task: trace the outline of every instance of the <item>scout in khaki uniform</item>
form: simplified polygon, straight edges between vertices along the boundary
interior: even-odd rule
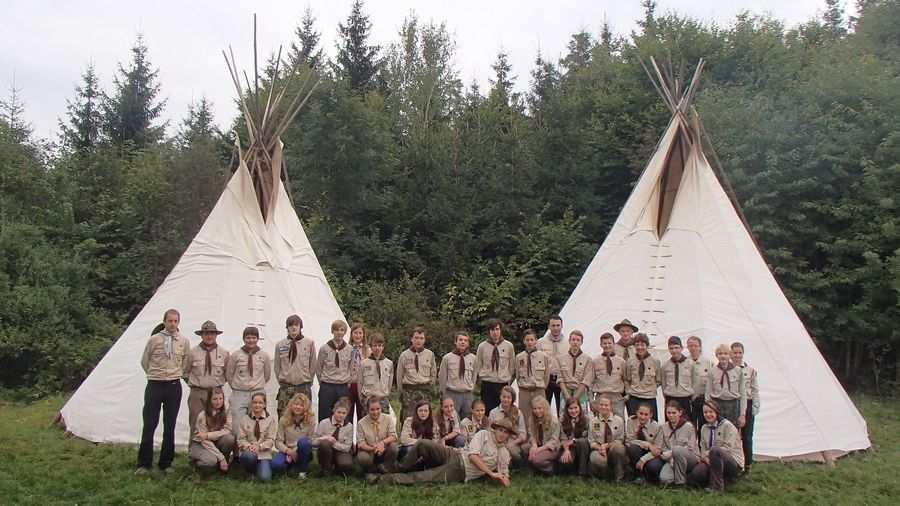
[[[201,325],[201,329],[194,332],[203,339],[198,345],[191,349],[190,356],[190,369],[187,380],[190,390],[188,401],[190,434],[193,434],[197,417],[205,408],[208,403],[214,389],[223,387],[226,383],[226,370],[229,354],[226,350],[217,344],[217,336],[223,332],[216,328],[216,324],[211,321],[206,321]]]
[[[416,455],[429,469],[416,472],[387,474],[371,478],[374,482],[410,485],[418,483],[442,483],[467,482],[484,477],[491,479],[506,487],[511,483],[509,471],[510,457],[505,444],[515,433],[515,428],[509,419],[493,422],[490,430],[482,430],[475,435],[469,445],[463,449],[452,448],[433,441],[420,441],[412,450]]]
[[[399,467],[404,471],[412,468],[417,463],[414,461],[410,462],[408,467],[404,468],[405,463],[404,458],[412,447],[420,440],[436,440],[439,438],[435,420],[433,416],[430,402],[426,400],[420,400],[415,406],[412,411],[412,415],[403,421],[399,439],[399,443],[398,460],[402,461]]]
[[[674,484],[681,487],[686,484],[687,475],[699,461],[698,446],[695,429],[688,419],[682,405],[676,401],[672,400],[667,404],[666,411],[667,423],[661,426],[654,443],[649,452],[643,455],[636,465],[638,471],[643,471],[649,480],[658,481],[663,484]]]
[[[255,474],[256,478],[262,481],[270,481],[272,475],[271,464],[277,431],[277,421],[275,417],[270,415],[266,408],[266,395],[262,391],[252,394],[249,412],[243,416],[239,425],[238,447],[240,452],[239,462],[247,473]]]
[[[620,335],[620,339],[615,344],[615,353],[627,362],[634,354],[635,350],[633,340],[633,335],[639,331],[638,327],[634,325],[627,319],[623,319],[621,322],[613,326],[614,330]]]
[[[343,397],[349,397],[349,384],[351,380],[350,371],[352,350],[344,339],[348,327],[343,321],[335,320],[331,325],[332,339],[319,349],[316,368],[316,372],[319,380],[318,405],[318,417],[320,421],[330,417],[335,403]]]
[[[652,419],[651,407],[646,404],[641,404],[638,408],[636,414],[630,416],[626,422],[625,433],[625,448],[630,462],[629,473],[637,469],[637,464],[646,453],[650,452],[652,446],[656,439],[659,429],[658,423]],[[639,475],[635,481],[642,482],[643,478]]]
[[[628,396],[626,403],[629,415],[634,415],[640,405],[647,405],[651,411],[651,419],[658,420],[658,413],[656,397],[660,378],[660,362],[649,353],[649,339],[645,334],[640,333],[634,336],[634,352],[626,363],[626,389]]]
[[[214,388],[205,409],[198,414],[189,448],[189,457],[198,469],[217,469],[224,473],[229,470],[229,458],[233,453],[235,442],[235,438],[233,434],[231,413],[225,407],[225,395],[221,388]]]
[[[466,438],[462,434],[462,428],[453,399],[448,397],[443,399],[441,403],[441,408],[439,412],[435,413],[435,424],[438,431],[438,439],[448,446],[459,447],[465,446]]]
[[[559,359],[559,369],[558,373],[559,383],[564,401],[573,398],[577,399],[585,411],[588,405],[587,392],[588,388],[585,384],[585,379],[591,375],[592,362],[589,356],[582,351],[581,346],[584,340],[583,333],[579,330],[573,330],[569,336],[569,350],[565,357]]]
[[[560,451],[560,423],[551,411],[549,405],[542,396],[533,400],[529,426],[529,441],[522,447],[523,454],[527,455],[527,460],[530,466],[535,470],[546,475],[553,474],[555,464],[559,457]]]
[[[326,475],[334,473],[344,475],[352,474],[354,465],[352,451],[354,430],[352,422],[346,420],[349,409],[349,402],[344,400],[339,402],[333,407],[331,417],[319,421],[314,434],[313,445],[316,450],[319,467]]]
[[[613,402],[613,412],[624,420],[625,416],[626,363],[624,359],[615,354],[614,336],[608,332],[601,335],[600,341],[603,352],[592,361],[592,366],[585,376],[584,383],[590,389],[592,401],[605,396]]]
[[[312,399],[311,388],[316,369],[316,350],[314,341],[302,334],[303,323],[300,317],[294,313],[286,319],[287,337],[275,344],[274,370],[279,386],[277,397],[278,413],[283,415],[290,399],[299,393],[303,393],[307,399]]]
[[[661,386],[666,406],[673,400],[680,405],[688,420],[691,420],[691,406],[693,391],[693,368],[691,363],[683,353],[683,346],[680,336],[671,336],[668,340],[668,349],[671,357],[660,365],[660,372]]]
[[[745,422],[741,430],[741,436],[744,453],[744,466],[745,472],[749,473],[753,460],[753,434],[755,423],[755,419],[758,414],[760,408],[759,387],[757,370],[749,365],[743,360],[744,354],[744,348],[743,344],[739,342],[731,343],[732,355],[732,360],[743,372],[745,382],[744,387],[747,399],[747,407],[745,413]]]
[[[687,340],[687,347],[689,351],[689,359],[692,369],[692,385],[693,389],[691,413],[691,420],[695,428],[698,432],[704,423],[702,412],[702,407],[705,400],[706,387],[710,370],[715,366],[711,361],[702,355],[702,340],[697,336],[690,336]]]
[[[559,358],[565,355],[568,350],[568,344],[565,340],[562,331],[562,318],[558,315],[551,315],[548,320],[548,334],[538,340],[538,348],[546,354],[550,358],[549,371],[550,376],[546,391],[546,398],[549,404],[553,400],[557,409],[563,405],[560,389],[558,382],[558,364]]]
[[[703,408],[703,415],[706,422],[700,432],[700,461],[691,471],[688,478],[689,484],[700,486],[707,485],[709,491],[724,492],[726,479],[735,479],[740,473],[744,465],[742,448],[739,431],[731,422],[721,416],[718,404],[713,400],[707,400]]]
[[[502,337],[502,323],[498,320],[490,320],[488,324],[489,338],[478,346],[476,356],[476,369],[478,373],[478,378],[481,383],[481,397],[489,413],[500,403],[500,391],[512,381],[515,370],[515,353],[513,344]]]
[[[588,476],[590,471],[589,464],[590,451],[589,430],[589,420],[581,406],[573,397],[566,403],[563,417],[560,423],[561,427],[560,437],[562,450],[559,458],[560,470],[563,474],[572,474],[576,473],[580,476]]]
[[[402,352],[398,358],[396,378],[398,390],[400,394],[401,404],[400,419],[404,420],[413,413],[414,406],[420,401],[425,400],[431,403],[432,395],[432,388],[437,378],[437,366],[434,353],[425,347],[426,337],[425,327],[418,326],[412,331],[411,346]]]
[[[385,339],[381,333],[372,333],[370,345],[371,352],[368,358],[364,359],[360,366],[357,381],[362,404],[365,405],[369,397],[375,396],[380,398],[382,403],[382,412],[386,414],[391,413],[391,408],[388,401],[393,383],[394,368],[391,360],[384,357]]]
[[[372,397],[367,402],[368,415],[357,422],[357,450],[356,461],[366,474],[392,472],[396,470],[398,451],[398,439],[393,419],[389,416],[381,414],[381,406],[380,399]]]
[[[230,355],[226,370],[226,377],[232,389],[232,393],[230,406],[234,420],[241,420],[249,411],[250,398],[257,393],[264,393],[265,386],[271,377],[272,365],[269,355],[258,346],[259,332],[257,327],[245,327],[242,335],[244,344],[240,349]]]
[[[507,418],[513,421],[517,430],[516,435],[507,440],[506,445],[510,455],[512,465],[519,468],[523,463],[523,457],[521,445],[527,442],[527,429],[524,415],[515,404],[516,400],[516,393],[514,389],[508,385],[502,388],[500,395],[500,405],[489,412],[489,419],[491,423]]]
[[[360,394],[358,381],[361,365],[364,360],[368,358],[371,352],[368,342],[364,324],[358,322],[353,324],[350,331],[351,358],[350,362],[351,382],[349,386],[351,411],[349,415],[351,420],[358,411],[358,417],[365,416],[365,412],[363,400]]]
[[[313,443],[316,421],[309,398],[303,393],[297,393],[289,401],[285,412],[279,420],[275,441],[275,445],[277,452],[272,459],[271,466],[274,472],[284,471],[297,473],[298,479],[306,479],[312,457]]]
[[[551,359],[547,354],[537,348],[537,337],[534,330],[529,329],[524,332],[523,341],[527,349],[516,356],[516,381],[519,392],[518,396],[519,408],[525,413],[530,413],[532,400],[536,398],[545,398],[545,390],[550,379],[550,369]]]
[[[178,330],[180,315],[176,310],[170,309],[165,312],[163,320],[164,330],[149,337],[141,359],[141,365],[147,377],[147,384],[144,395],[143,422],[136,474],[143,474],[151,470],[153,458],[153,437],[159,422],[160,409],[163,413],[163,427],[162,444],[158,464],[160,471],[169,472],[174,456],[175,427],[181,402],[182,391],[181,380],[187,375],[190,368],[190,343]]]
[[[470,442],[477,432],[482,430],[486,430],[490,428],[490,420],[487,415],[484,402],[479,399],[472,401],[471,408],[470,417],[463,419],[460,423],[463,429],[463,434],[466,440],[466,446]]]
[[[474,398],[474,392],[476,381],[476,356],[470,352],[470,336],[464,332],[457,332],[455,339],[455,350],[444,355],[441,361],[438,376],[438,380],[442,394],[442,398],[452,398],[457,411],[457,415],[461,418],[469,417],[471,404]]]
[[[609,477],[611,469],[612,478],[618,483],[624,481],[627,462],[626,450],[624,445],[625,423],[622,418],[612,412],[612,401],[606,397],[601,397],[591,402],[591,410],[594,415],[590,421],[589,430],[589,439],[591,451],[589,459],[591,474],[602,479]]]
[[[716,347],[715,352],[718,362],[710,371],[708,376],[705,399],[716,401],[722,416],[730,421],[739,428],[745,425],[745,414],[747,407],[746,383],[742,369],[734,364],[731,359],[731,347],[727,344],[721,344]]]

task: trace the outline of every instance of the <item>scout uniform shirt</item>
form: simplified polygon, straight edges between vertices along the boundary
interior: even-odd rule
[[[692,367],[692,378],[693,396],[705,396],[709,373],[710,369],[715,366],[712,361],[701,355],[697,360],[690,357],[688,359]]]
[[[573,388],[578,388],[584,381],[592,366],[592,362],[588,354],[582,352],[575,356],[568,352],[559,358],[558,384],[574,385]]]
[[[658,360],[651,355],[648,350],[647,355],[640,361],[635,353],[626,361],[626,369],[627,393],[631,396],[648,399],[656,399],[657,389],[659,382],[659,371],[660,365]]]
[[[413,433],[412,425],[414,420],[412,417],[407,417],[402,426],[399,441],[400,445],[405,446],[412,446],[420,439],[419,435]],[[433,429],[431,440],[437,441],[440,440],[439,430],[437,424],[431,421]]]
[[[192,387],[207,389],[224,386],[227,381],[226,376],[226,369],[229,357],[229,353],[220,345],[216,344],[207,351],[201,343],[190,350],[190,361],[191,365],[188,377],[188,384]]]
[[[663,452],[662,456],[663,460],[669,460],[671,457],[671,452],[676,448],[681,447],[686,449],[692,454],[699,457],[697,437],[694,427],[690,422],[685,421],[682,425],[673,427],[669,422],[660,425],[654,444]],[[641,457],[640,461],[647,462],[655,457],[649,452]]]
[[[479,344],[476,355],[477,360],[476,365],[479,379],[483,381],[495,383],[508,384],[511,382],[515,371],[515,366],[514,359],[515,353],[513,344],[507,340],[501,338],[501,341],[496,345],[488,340]],[[493,353],[496,349],[497,354]]]
[[[602,354],[592,360],[592,367],[585,376],[584,380],[584,384],[590,388],[590,391],[599,394],[608,393],[620,397],[624,395],[626,386],[625,382],[625,378],[626,363],[624,359],[615,354],[608,357]]]
[[[232,415],[229,409],[226,412],[226,421],[221,430],[209,432],[206,420],[206,415],[205,411],[201,411],[196,420],[195,433],[192,439],[215,456],[218,462],[226,461],[226,457],[221,452],[215,444],[215,441],[224,436],[232,434]],[[207,439],[201,440],[196,436],[203,432],[207,432]]]
[[[464,418],[460,423],[462,429],[461,434],[465,437],[467,446],[474,436],[480,431],[489,429],[490,421],[489,417],[485,415],[482,420],[481,424],[476,423],[472,418]]]
[[[747,398],[746,394],[744,374],[742,368],[732,365],[730,368],[723,370],[718,364],[710,370],[708,377],[706,395],[706,400],[713,399],[719,399],[728,401],[733,400],[739,400],[739,415],[743,416],[746,411]]]
[[[274,371],[278,382],[288,385],[298,385],[312,382],[316,369],[316,355],[315,344],[311,338],[303,336],[294,343],[289,337],[277,342],[275,349]]]
[[[352,351],[352,347],[344,341],[336,345],[333,338],[324,345],[319,348],[318,357],[316,368],[316,373],[320,382],[335,384],[349,384],[351,381],[350,366]]]
[[[496,472],[502,475],[509,476],[509,466],[511,458],[509,453],[506,447],[497,443],[491,430],[484,430],[475,434],[467,448],[460,451],[460,457],[462,460],[466,475],[465,480],[466,482],[483,477],[484,473],[473,464],[469,458],[472,455],[478,455],[490,471]]]
[[[455,409],[450,417],[445,416],[443,413],[436,413],[436,416],[443,418],[444,426],[444,432],[439,434],[439,439],[455,431],[459,434],[462,434],[463,429],[456,410]],[[440,426],[436,422],[435,429],[439,431]]]
[[[624,442],[625,434],[625,423],[621,417],[612,413],[608,417],[604,417],[598,414],[592,417],[589,423],[589,431],[588,436],[590,444],[598,444],[611,443],[616,441],[620,442]],[[609,431],[605,430],[608,424]]]
[[[376,422],[370,416],[366,416],[357,422],[357,444],[363,442],[370,446],[374,446],[391,436],[397,436],[393,418],[388,415],[381,414]]]
[[[475,355],[468,352],[462,357],[453,351],[444,355],[441,361],[439,370],[438,379],[441,391],[450,391],[460,393],[469,393],[474,390],[476,381],[476,364],[477,360]]]
[[[404,385],[431,385],[436,382],[437,374],[437,366],[433,352],[429,349],[425,348],[417,352],[411,348],[407,348],[400,355],[398,359],[397,372],[396,378],[397,382],[398,390],[402,392]]]
[[[359,369],[359,377],[355,380],[358,384],[360,400],[364,400],[374,395],[384,398],[389,397],[393,378],[394,370],[392,361],[386,358],[375,359],[371,357],[363,360]]]
[[[693,377],[692,379],[693,368],[690,359],[683,354],[681,362],[675,362],[670,358],[663,362],[660,366],[660,376],[663,394],[669,397],[689,397],[693,395]]]
[[[626,422],[625,437],[626,444],[634,444],[645,450],[649,450],[651,443],[655,443],[660,426],[656,421],[649,419],[647,423],[642,426],[637,415],[631,415]]]
[[[547,446],[549,449],[554,451],[560,448],[560,424],[553,414],[547,412],[542,423],[535,423],[534,417],[529,417],[531,421],[531,430],[529,436],[529,443],[534,447]]]
[[[527,436],[527,430],[524,417],[520,409],[519,411],[518,420],[514,421],[514,424],[517,428],[517,437],[526,438]],[[489,412],[488,418],[491,423],[500,421],[507,417],[506,413],[502,410],[501,406],[497,406]],[[508,441],[515,439],[512,435]]]
[[[315,422],[309,423],[302,422],[298,425],[292,422],[286,427],[279,419],[275,441],[275,446],[278,451],[285,453],[289,450],[296,450],[297,446],[298,440],[302,438],[308,438],[311,442],[314,437],[314,433],[316,426]]]
[[[267,414],[265,417],[258,419],[249,414],[242,417],[239,427],[238,445],[241,450],[245,450],[252,444],[257,444],[257,457],[261,460],[268,460],[272,459],[277,431],[277,422],[276,418]],[[256,435],[256,425],[258,421],[259,427],[259,436]]]
[[[147,342],[141,360],[141,365],[147,376],[148,381],[171,381],[180,379],[188,374],[190,367],[190,344],[187,338],[182,335],[177,331],[171,335],[164,331],[150,337]]]
[[[614,345],[614,351],[616,355],[623,358],[627,362],[630,358],[635,356],[636,354],[635,346],[632,344],[626,347],[616,342]],[[632,339],[632,343],[634,342]]]
[[[338,429],[333,417],[323,419],[319,422],[314,433],[313,446],[318,447],[322,438],[332,436],[337,440],[332,447],[335,451],[346,453],[351,451],[353,443],[353,435],[354,431],[352,422],[345,421]],[[335,437],[335,431],[337,431],[337,436]]]
[[[707,423],[703,425],[699,435],[700,457],[708,457],[710,448],[715,447],[721,447],[732,457],[742,470],[744,467],[744,459],[742,443],[739,430],[727,419],[720,419],[717,423],[711,424]]]
[[[516,381],[519,388],[538,388],[542,389],[546,388],[550,380],[551,364],[551,358],[543,351],[538,349],[533,352],[524,351],[519,353],[516,357]]]
[[[744,386],[747,398],[751,404],[752,414],[754,417],[758,414],[760,407],[758,377],[756,369],[743,362],[740,367],[743,372],[745,381]]]
[[[550,368],[549,375],[557,375],[559,359],[562,356],[568,353],[569,347],[562,334],[558,335],[559,339],[555,340],[549,333],[538,340],[537,348],[545,353],[550,358]]]
[[[230,355],[226,369],[226,376],[230,385],[233,390],[250,391],[263,390],[266,383],[270,380],[272,367],[271,360],[266,352],[260,349],[252,354],[252,374],[251,376],[250,364],[251,356],[242,347]]]

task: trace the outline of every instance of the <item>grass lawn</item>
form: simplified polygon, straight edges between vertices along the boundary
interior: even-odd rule
[[[856,400],[868,422],[875,450],[839,459],[834,468],[819,464],[755,463],[751,477],[740,480],[725,496],[713,495],[697,490],[663,490],[652,486],[612,485],[604,482],[567,477],[542,478],[523,471],[513,474],[513,485],[505,490],[488,483],[461,485],[410,487],[366,486],[361,479],[310,479],[305,482],[279,477],[267,484],[247,481],[237,469],[227,477],[202,478],[192,472],[183,454],[176,457],[174,475],[164,476],[156,472],[146,477],[133,476],[137,450],[126,446],[99,445],[68,438],[50,423],[65,399],[56,397],[29,404],[0,401],[0,504],[242,504],[368,504],[375,494],[380,504],[516,504],[539,505],[567,503],[695,504],[900,504],[900,401],[887,401],[861,397]]]

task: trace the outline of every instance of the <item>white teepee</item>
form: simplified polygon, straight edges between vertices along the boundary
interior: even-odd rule
[[[238,167],[206,221],[177,264],[153,296],[62,409],[61,414],[67,430],[79,437],[96,442],[138,443],[140,439],[141,415],[146,377],[140,365],[140,359],[148,338],[168,307],[181,312],[180,330],[195,346],[201,339],[193,333],[206,320],[213,320],[224,333],[219,336],[218,343],[232,353],[242,345],[241,331],[247,326],[257,326],[260,331],[260,347],[274,357],[274,344],[285,336],[285,318],[292,314],[300,314],[304,323],[304,334],[315,339],[318,347],[328,341],[331,322],[344,318],[282,183],[282,145],[278,137],[305,101],[300,93],[287,109],[276,109],[288,85],[279,93],[271,93],[267,104],[247,90],[248,99],[236,80],[251,141],[248,150],[240,153]],[[183,386],[183,397],[176,430],[176,444],[182,446],[188,443],[187,387]],[[273,375],[267,389],[271,409],[279,385]],[[162,422],[157,430],[157,442],[161,440]],[[232,60],[230,68],[236,81]]]
[[[738,213],[703,153],[700,138],[702,125],[690,103],[702,66],[702,61],[686,93],[671,85],[654,64],[660,84],[659,89],[674,116],[614,225],[560,313],[566,329],[581,329],[586,335],[585,351],[593,355],[600,353],[599,336],[623,318],[628,318],[649,336],[658,357],[667,359],[666,340],[670,335],[702,337],[705,355],[712,358],[716,344],[740,341],[745,345],[747,361],[759,370],[762,409],[756,421],[754,453],[763,458],[792,458],[819,460],[870,447],[866,423],[830,369],[770,271]]]

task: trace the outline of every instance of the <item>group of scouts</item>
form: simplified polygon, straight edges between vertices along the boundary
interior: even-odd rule
[[[182,393],[181,380],[189,384],[190,458],[195,467],[225,471],[237,461],[252,477],[266,481],[279,470],[306,479],[314,451],[323,474],[352,474],[358,465],[372,483],[465,482],[484,477],[508,487],[511,467],[529,467],[540,474],[575,474],[619,481],[656,482],[670,486],[695,485],[722,492],[727,481],[748,470],[752,460],[753,421],[760,407],[757,372],[743,361],[743,344],[718,345],[715,362],[703,357],[700,337],[688,337],[686,355],[681,337],[668,338],[669,359],[662,362],[651,355],[648,337],[627,319],[613,326],[619,338],[605,332],[599,337],[603,352],[593,359],[582,351],[583,333],[573,329],[565,339],[560,316],[549,317],[549,334],[539,339],[533,329],[524,332],[525,350],[516,355],[514,345],[503,337],[501,321],[488,322],[489,337],[471,354],[468,333],[455,334],[455,349],[438,361],[426,344],[426,329],[416,326],[396,365],[384,356],[385,338],[379,333],[367,334],[363,324],[353,324],[346,342],[347,325],[341,320],[331,323],[332,339],[317,350],[313,340],[303,335],[303,320],[295,314],[286,319],[287,337],[275,344],[275,358],[258,348],[258,328],[244,328],[242,348],[230,353],[216,343],[220,330],[208,320],[195,332],[202,340],[195,348],[178,330],[180,315],[175,309],[165,312],[162,329],[149,338],[141,362],[147,376],[137,474],[147,473],[153,465],[153,437],[162,409],[164,430],[158,468],[171,473],[175,426]],[[279,383],[277,416],[268,412],[265,386],[273,373]],[[396,386],[401,401],[399,417],[393,415],[388,399]],[[665,401],[663,423],[658,422],[657,392],[660,387]],[[319,381],[318,408],[313,410],[311,388],[314,377]],[[440,392],[440,407],[431,406],[435,386]],[[226,404],[224,384],[232,391]]]

